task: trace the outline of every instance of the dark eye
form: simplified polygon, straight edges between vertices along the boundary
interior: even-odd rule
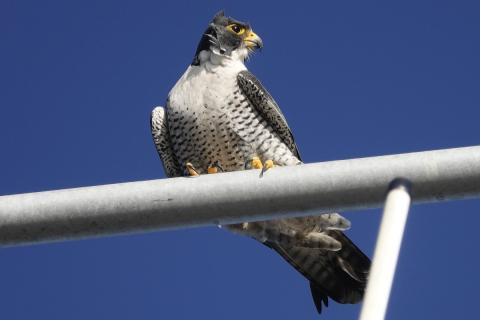
[[[242,35],[245,31],[245,27],[242,26],[237,24],[231,24],[227,26],[227,29],[234,33],[238,35]]]

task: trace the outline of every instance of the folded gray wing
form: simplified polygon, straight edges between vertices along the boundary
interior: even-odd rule
[[[167,122],[167,116],[164,108],[160,107],[156,107],[151,114],[151,131],[155,146],[160,157],[164,168],[165,174],[169,177],[173,177],[182,176],[183,173],[175,156],[172,149],[168,127]]]
[[[242,71],[237,76],[238,84],[243,94],[245,95],[260,114],[297,158],[301,160],[298,149],[295,143],[293,135],[278,105],[273,98],[254,75],[248,71]]]

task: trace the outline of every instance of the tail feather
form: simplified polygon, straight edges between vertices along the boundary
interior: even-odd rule
[[[313,300],[318,313],[320,314],[322,310],[322,302],[327,308],[328,306],[328,295],[324,293],[321,288],[317,286],[312,282],[310,280],[310,287]]]
[[[310,248],[281,245],[277,243],[267,241],[265,244],[278,252],[281,256],[310,281],[310,287],[313,299],[318,312],[320,313],[322,309],[322,304],[328,307],[328,296],[339,303],[350,304],[358,303],[362,300],[370,266],[370,259],[357,247],[353,243],[349,238],[339,231],[329,231],[329,235],[334,238],[342,244],[342,249],[338,251],[332,251]]]

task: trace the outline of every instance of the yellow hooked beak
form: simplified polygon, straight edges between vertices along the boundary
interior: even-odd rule
[[[246,36],[243,41],[248,49],[258,49],[263,47],[263,43],[261,38],[251,30],[246,31],[248,32]]]

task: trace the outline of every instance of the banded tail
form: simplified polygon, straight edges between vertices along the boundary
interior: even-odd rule
[[[275,250],[289,263],[298,271],[309,280],[312,296],[317,310],[320,314],[322,310],[322,303],[327,307],[329,297],[338,303],[347,304],[354,304],[360,302],[363,298],[371,262],[370,260],[349,238],[340,231],[328,231],[328,235],[342,243],[342,249],[338,251],[331,251],[319,249],[290,246],[268,241],[264,244]]]

